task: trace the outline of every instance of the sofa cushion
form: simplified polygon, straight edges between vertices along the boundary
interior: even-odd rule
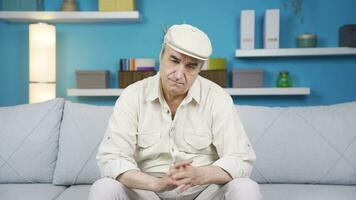
[[[67,187],[61,186],[55,186],[51,184],[0,184],[0,199],[3,200],[50,200],[54,199],[62,193],[66,188]]]
[[[83,184],[89,184],[100,178],[100,174],[95,157],[96,157],[98,147],[103,137],[110,116],[113,110],[113,107],[105,106],[97,106],[75,103],[67,101],[66,100],[64,108],[63,120],[61,125],[59,141],[59,147],[58,158],[54,174],[53,181],[54,184],[62,185]]]
[[[354,200],[356,196],[356,186],[351,186],[329,185],[322,185],[300,184],[261,184],[260,187],[263,196],[263,200]]]
[[[60,195],[56,200],[87,200],[88,198],[89,193],[91,185],[73,185],[75,186],[71,186],[62,193]]]
[[[34,104],[5,107],[0,107],[0,183],[21,183],[52,182],[52,178],[57,154],[59,129],[62,115],[64,99],[55,99],[46,102]]]
[[[356,184],[356,102],[325,106],[301,107],[285,107],[287,108],[273,107],[237,106],[238,112],[256,153],[257,159],[253,173],[252,178],[261,183],[299,183],[342,184]]]

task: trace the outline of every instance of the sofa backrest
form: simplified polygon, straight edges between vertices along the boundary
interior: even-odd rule
[[[296,107],[286,107],[236,106],[237,111],[256,152],[257,158],[252,178],[260,183],[303,183],[326,184],[356,184],[356,102],[326,106]],[[95,156],[99,145],[105,132],[108,120],[112,112],[112,107],[95,106],[73,103],[66,100],[60,134],[58,159],[54,175],[53,182],[60,185],[81,184],[89,184],[101,177],[96,163]]]
[[[105,106],[98,106],[75,103],[66,100],[64,108],[63,119],[61,126],[59,141],[59,152],[53,179],[53,183],[59,185],[90,184],[100,178],[100,174],[95,157],[96,157],[98,147],[104,135],[109,118],[113,111],[113,107]]]
[[[59,131],[63,108],[64,99],[55,99],[43,103],[5,107],[0,107],[0,183],[45,183],[52,182],[52,178],[57,156],[58,146],[58,139]]]
[[[356,184],[356,102],[325,106],[301,107],[288,107],[284,108],[276,107],[236,106],[237,110],[256,153],[257,159],[253,173],[252,178],[261,183],[301,183],[324,184]]]
[[[261,183],[303,183],[326,184],[356,184],[356,102],[326,106],[296,107],[286,107],[236,106],[237,111],[256,152],[257,158],[252,178]],[[0,108],[0,183],[10,183],[51,182],[53,177],[53,183],[61,185],[84,184],[90,184],[99,179],[100,175],[95,158],[98,147],[104,135],[108,120],[112,113],[113,107],[109,106],[96,106],[74,103],[60,99],[56,99],[45,103]],[[63,119],[61,123],[62,113],[63,111]]]

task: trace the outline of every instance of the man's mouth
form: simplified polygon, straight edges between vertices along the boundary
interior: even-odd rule
[[[174,84],[179,85],[183,85],[185,83],[181,83],[168,78],[169,81]]]

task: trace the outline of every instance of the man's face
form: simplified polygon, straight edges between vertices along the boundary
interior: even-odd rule
[[[168,46],[166,46],[162,56],[161,55],[160,70],[160,74],[163,92],[167,95],[174,96],[180,96],[185,95],[197,77],[203,64],[203,61],[199,60],[178,52],[174,50]]]

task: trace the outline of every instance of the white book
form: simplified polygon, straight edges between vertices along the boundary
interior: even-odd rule
[[[279,39],[280,19],[280,10],[278,9],[269,9],[265,11],[264,28],[264,48],[267,49],[278,49],[279,47]]]
[[[240,22],[240,48],[243,49],[254,49],[255,47],[255,11],[253,10],[243,10],[241,11]]]

